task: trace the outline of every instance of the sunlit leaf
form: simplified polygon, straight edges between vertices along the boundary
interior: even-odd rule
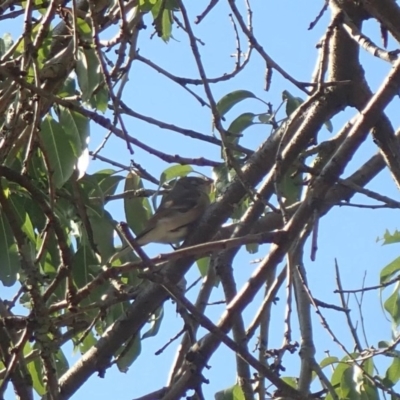
[[[393,359],[391,364],[386,371],[384,382],[386,387],[393,387],[400,379],[400,358],[397,357],[393,358]]]
[[[162,19],[162,39],[166,42],[168,42],[171,37],[173,20],[172,17],[172,12],[168,10],[164,9],[166,10],[163,10]]]
[[[160,185],[164,184],[164,183],[176,178],[187,176],[189,173],[193,171],[192,167],[189,165],[173,165],[162,172],[160,176]]]
[[[8,33],[4,33],[2,38],[0,40],[0,55],[4,55],[14,43],[14,42],[11,35]]]
[[[232,134],[236,134],[236,135],[241,133],[250,126],[254,124],[253,120],[255,116],[255,114],[248,112],[249,113],[244,113],[234,119],[227,130],[228,132]]]
[[[356,400],[361,398],[359,387],[360,383],[358,381],[361,375],[361,381],[362,379],[362,374],[360,368],[352,366],[344,370],[341,379],[340,385],[341,393],[341,397],[347,399],[352,399]]]
[[[380,283],[382,284],[387,282],[388,281],[396,274],[400,271],[400,257],[398,257],[390,263],[381,270],[380,275]]]
[[[74,153],[73,147],[70,136],[66,134],[62,126],[49,115],[47,115],[45,119],[42,121],[40,135],[46,156],[46,158],[50,165],[52,178],[56,187],[59,188],[69,179],[73,172],[76,161],[76,157]]]
[[[388,298],[384,303],[384,307],[385,309],[390,315],[397,326],[400,324],[400,306],[399,287],[400,287],[399,283],[397,283],[394,289],[394,291]]]
[[[362,396],[362,400],[379,400],[380,398],[377,386],[372,383],[369,379],[364,379]]]
[[[400,242],[400,231],[396,230],[391,234],[388,230],[386,230],[383,237],[383,245],[398,243]]]
[[[90,134],[90,128],[89,119],[81,114],[67,108],[60,106],[59,109],[59,121],[67,135],[69,135],[71,143],[75,144],[74,150],[77,157],[79,157],[82,153],[88,146],[88,142],[87,140]]]
[[[296,389],[298,388],[297,378],[293,377],[282,377],[281,379],[286,383],[292,387]]]
[[[91,39],[92,35],[92,31],[90,26],[87,21],[83,19],[78,17],[76,20],[78,30],[81,36],[87,39]]]
[[[39,356],[35,360],[27,364],[27,368],[30,376],[32,380],[32,384],[34,389],[37,393],[39,396],[43,396],[46,392],[46,390],[43,381],[42,365],[39,360]]]
[[[257,98],[252,92],[245,90],[238,90],[230,93],[226,95],[219,100],[217,104],[217,108],[220,115],[220,116],[224,116],[233,106],[246,99],[251,98]]]
[[[87,103],[91,98],[94,91],[100,83],[102,79],[100,64],[95,52],[92,48],[83,50],[79,47],[77,63],[76,64],[76,70],[79,86],[82,92],[82,100]]]
[[[199,270],[200,274],[203,278],[207,275],[209,267],[210,257],[202,257],[196,261],[197,266]]]
[[[320,363],[320,365],[321,369],[322,369],[328,366],[337,364],[339,361],[340,360],[336,357],[331,356],[324,358]]]

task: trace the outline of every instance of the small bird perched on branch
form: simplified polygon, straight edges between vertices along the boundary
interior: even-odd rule
[[[143,246],[149,243],[174,244],[184,240],[188,236],[190,229],[202,216],[210,203],[209,195],[213,181],[211,179],[198,177],[190,177],[186,176],[176,180],[172,188],[163,198],[159,206],[152,217],[148,220],[142,232],[137,235],[135,239],[138,245]],[[130,246],[126,245],[113,256],[109,261],[110,263],[131,251]]]
[[[212,181],[208,179],[197,177],[182,177],[176,181],[171,190],[163,198],[155,213],[147,222],[143,231],[137,235],[136,242],[141,246],[152,242],[157,243],[176,243],[185,239],[189,232],[189,228],[201,218],[210,203],[209,194],[211,189]]]

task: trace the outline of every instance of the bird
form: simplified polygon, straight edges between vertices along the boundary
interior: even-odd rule
[[[147,221],[143,230],[136,236],[135,240],[138,245],[144,246],[150,243],[172,244],[176,244],[182,241],[188,236],[191,227],[195,225],[203,215],[210,202],[209,194],[211,190],[213,181],[209,178],[186,176],[175,180],[172,187],[168,193],[164,195],[160,204],[151,218]],[[126,254],[131,250],[130,246],[124,245],[110,260],[110,262]]]
[[[135,238],[137,244],[143,246],[149,243],[160,243],[165,244],[172,243],[177,243],[185,239],[189,232],[189,228],[195,224],[201,217],[210,203],[209,194],[211,190],[212,180],[199,177],[186,176],[176,180],[172,188],[163,198],[159,206],[152,217],[148,220],[144,229]]]

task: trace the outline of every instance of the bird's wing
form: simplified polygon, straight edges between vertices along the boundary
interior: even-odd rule
[[[198,205],[200,194],[196,192],[194,193],[191,191],[186,191],[175,196],[172,192],[164,198],[156,212],[156,214],[160,214],[169,211],[176,211],[182,213],[187,212],[194,208]]]

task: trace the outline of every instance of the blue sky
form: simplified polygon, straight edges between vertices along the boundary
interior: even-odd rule
[[[387,229],[391,231],[399,227],[393,210],[367,210],[345,207],[337,207],[320,222],[317,260],[311,263],[306,246],[305,261],[311,290],[318,299],[336,304],[340,302],[335,294],[334,259],[338,259],[344,288],[359,288],[366,270],[366,286],[379,283],[379,270],[398,255],[397,245],[383,247],[375,241]],[[272,58],[296,79],[308,82],[313,71],[317,53],[316,46],[326,27],[329,16],[329,11],[312,31],[306,29],[319,11],[320,2],[297,2],[282,0],[274,2],[253,2],[255,35]],[[175,306],[168,302],[162,326],[157,337],[142,341],[142,354],[125,375],[114,367],[108,370],[104,380],[94,375],[72,398],[82,400],[89,398],[130,400],[162,387],[167,380],[169,368],[179,341],[169,347],[158,357],[153,354],[181,329],[182,321],[175,311]],[[184,90],[140,62],[134,62],[123,100],[134,110],[157,119],[212,135],[211,113]],[[235,52],[235,41],[225,2],[219,2],[215,8],[195,30],[195,34],[206,43],[200,47],[207,75],[212,78],[233,69],[234,59],[229,56]],[[185,36],[181,30],[174,28],[173,38],[167,45],[157,38],[149,39],[152,33],[151,20],[147,15],[147,30],[141,32],[139,42],[140,54],[178,76],[198,78],[196,67]],[[191,157],[204,157],[220,161],[220,149],[216,146],[208,145],[127,117],[124,122],[132,136],[167,153]],[[284,90],[302,98],[306,96],[274,71],[270,92],[264,92],[264,62],[254,53],[252,61],[246,70],[233,80],[212,86],[213,94],[217,100],[227,93],[240,89],[250,90],[265,101],[278,105]],[[206,399],[212,399],[214,393],[235,383],[235,359],[229,350],[222,346],[210,361],[211,369],[204,372],[211,383],[204,388]],[[363,303],[369,344],[377,346],[377,340],[391,340],[391,324],[384,318],[377,292],[368,292]],[[134,148],[135,154],[131,156],[122,141],[111,139],[101,154],[128,165],[131,158],[157,177],[168,165],[139,149]],[[361,50],[367,77],[373,90],[378,88],[390,66]],[[264,256],[269,249],[265,244],[255,256],[241,251],[235,263],[235,275],[239,283],[245,281],[256,267],[250,261]],[[340,357],[344,355],[331,340],[315,315],[314,324],[318,361],[324,357],[324,350]],[[270,346],[276,348],[282,344],[284,291],[279,294],[281,300],[274,308],[272,336]],[[261,125],[247,129],[241,143],[249,148],[256,148],[270,132],[268,127]],[[367,187],[397,199],[398,191],[388,173],[384,172]],[[324,310],[325,315],[337,335],[347,344],[351,343],[346,328],[344,315]],[[247,100],[227,113],[227,124],[242,112],[265,112],[263,104],[254,100]],[[345,172],[350,173],[378,150],[369,138]],[[91,149],[95,149],[102,140],[106,132],[92,124],[91,133]],[[16,39],[22,24],[5,20],[2,24],[2,33],[9,32]],[[349,117],[355,114],[355,110],[349,110],[332,120],[335,134]],[[123,203],[115,202],[107,207],[116,220],[124,220]],[[198,2],[187,5],[192,20],[203,10],[207,2]],[[400,121],[397,111],[400,100],[396,99],[388,109],[395,128]],[[284,375],[296,375],[298,366],[290,357],[283,360],[287,370]],[[210,307],[209,317],[216,321],[225,309],[220,305]],[[145,250],[151,255],[170,250],[165,246],[149,245]],[[367,23],[367,31],[378,43],[379,31],[373,23]],[[244,314],[246,323],[250,322],[258,305],[257,301]],[[90,164],[89,173],[108,166],[97,161]],[[186,278],[192,283],[199,275],[194,266]],[[223,291],[219,287],[213,295],[212,301],[223,300]],[[297,322],[293,316],[293,339],[298,340]],[[67,346],[65,351],[72,364],[77,358]],[[329,138],[332,134],[325,130],[320,133],[320,141]],[[197,168],[202,172],[211,177],[211,168]],[[355,196],[354,202],[368,202],[361,196]],[[197,286],[189,295],[190,300],[195,298]],[[202,88],[194,89],[205,98]],[[357,311],[354,307],[354,319],[359,320]],[[7,399],[14,398],[9,392]]]

